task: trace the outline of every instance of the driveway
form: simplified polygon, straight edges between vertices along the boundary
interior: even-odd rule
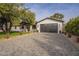
[[[51,33],[33,33],[35,34],[27,35],[29,36],[25,35],[18,37],[15,38],[10,40],[1,41],[0,44],[0,55],[5,56],[64,56],[62,55],[67,56],[69,55],[70,56],[74,55],[72,56],[79,55],[79,50],[65,37],[61,34]]]

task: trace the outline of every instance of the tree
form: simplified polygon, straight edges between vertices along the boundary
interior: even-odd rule
[[[18,14],[19,16],[18,12],[18,8],[20,4],[0,4],[0,25],[1,29],[5,32],[10,32],[12,25],[12,21],[16,19],[13,18],[18,18]]]
[[[24,22],[28,23],[28,30],[31,31],[32,29],[32,27],[35,23],[35,14],[29,10],[23,9],[21,11],[21,17],[22,21],[26,21]]]
[[[32,31],[32,27],[35,23],[35,14],[33,12],[29,11],[27,12],[26,13],[26,18],[29,25],[29,30]]]
[[[65,28],[66,32],[71,33],[77,35],[79,35],[79,17],[77,17],[70,19],[70,20],[65,26]]]
[[[53,15],[49,17],[56,20],[62,20],[64,17],[64,15],[59,13],[56,13]]]
[[[1,29],[5,32],[10,32],[11,30],[11,28],[14,24],[14,26],[20,23],[21,20],[25,21],[24,20],[27,22],[28,22],[29,26],[33,25],[35,21],[35,14],[26,8],[25,9],[23,4],[0,4],[0,25]]]

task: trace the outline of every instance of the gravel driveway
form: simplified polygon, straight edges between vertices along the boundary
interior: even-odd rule
[[[22,35],[24,36],[17,37],[11,40],[7,40],[3,41],[0,42],[0,55],[5,56],[64,56],[62,55],[67,56],[67,55],[71,56],[74,55],[72,56],[79,55],[79,51],[67,38],[60,34],[52,33],[35,33],[30,35],[26,36],[28,35]]]

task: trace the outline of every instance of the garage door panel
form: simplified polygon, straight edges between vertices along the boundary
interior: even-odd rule
[[[56,23],[52,23],[54,24],[40,24],[40,31],[43,32],[57,32],[58,30],[58,24]]]

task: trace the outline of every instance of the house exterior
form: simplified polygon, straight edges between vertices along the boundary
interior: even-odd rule
[[[18,27],[13,27],[12,26],[11,31],[16,31],[20,32],[21,31],[20,26],[16,26]]]
[[[38,22],[37,23],[36,27],[38,31],[39,32],[50,32],[59,33],[63,31],[63,21],[61,20],[55,20],[50,18],[46,18]]]

